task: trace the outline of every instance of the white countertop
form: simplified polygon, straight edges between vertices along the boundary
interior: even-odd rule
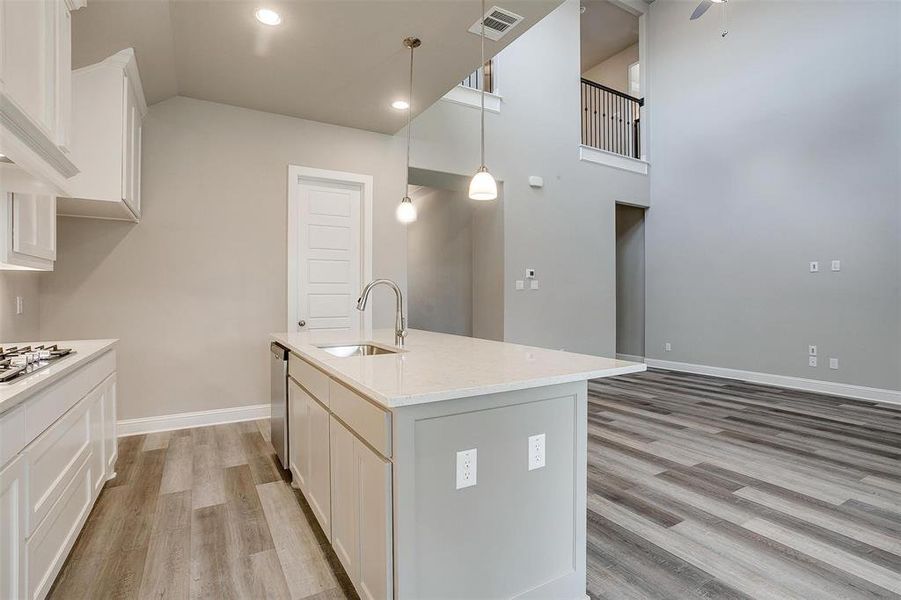
[[[390,409],[429,402],[538,387],[644,371],[645,364],[501,342],[409,329],[404,350],[400,353],[369,356],[335,357],[321,349],[316,345],[374,343],[381,346],[394,347],[394,332],[390,329],[382,329],[354,338],[345,333],[327,332],[271,333],[271,340],[281,344],[330,375]]]
[[[72,348],[75,352],[55,361],[49,366],[31,375],[7,384],[0,383],[0,414],[16,406],[38,391],[46,387],[81,366],[114,347],[118,340],[114,339],[103,339],[99,340],[83,340],[0,343],[0,347],[26,346],[58,344],[60,348]]]

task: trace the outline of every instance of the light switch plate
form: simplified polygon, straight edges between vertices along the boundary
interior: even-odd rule
[[[841,264],[840,260],[832,260],[831,263],[831,269],[833,272],[837,272],[841,270]]]
[[[818,261],[811,261],[809,264],[809,270],[811,273],[815,273],[819,271],[819,266]]]
[[[473,448],[465,451],[458,451],[456,455],[456,489],[462,489],[468,487],[475,486],[477,482],[477,449]]]
[[[812,344],[808,346],[808,352],[809,356],[817,356],[817,346]]]
[[[22,315],[24,312],[24,301],[22,296],[16,296],[16,315]]]
[[[530,282],[530,289],[535,290],[539,289],[539,283],[537,279],[532,279]]]
[[[524,281],[522,280],[516,280],[515,283],[515,289],[518,290],[524,290]]]
[[[545,467],[545,451],[546,443],[545,433],[534,435],[528,438],[528,469],[529,471]]]
[[[829,368],[832,369],[838,369],[839,367],[839,360],[836,358],[830,358],[829,361]]]
[[[664,345],[664,351],[668,352],[671,351],[672,347],[670,342],[666,342]]]

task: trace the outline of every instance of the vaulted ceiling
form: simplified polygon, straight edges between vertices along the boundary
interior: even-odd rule
[[[256,3],[242,0],[93,0],[73,14],[73,68],[90,65],[126,47],[134,47],[148,105],[179,95],[390,134],[402,128],[406,115],[389,107],[392,100],[406,97],[409,55],[401,40],[413,34],[424,42],[416,52],[415,113],[425,109],[476,68],[479,61],[478,37],[466,31],[481,16],[480,3],[472,0],[265,0]],[[526,18],[498,42],[486,41],[486,54],[491,57],[559,5],[563,0],[504,0],[485,4],[510,10]],[[258,23],[253,14],[261,6],[278,11],[283,24],[272,28]]]
[[[581,28],[581,69],[583,73],[601,62],[638,42],[638,17],[606,0],[582,0],[581,5],[583,9],[580,22]]]

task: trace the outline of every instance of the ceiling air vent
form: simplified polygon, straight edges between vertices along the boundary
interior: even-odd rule
[[[494,6],[484,14],[485,38],[495,41],[499,40],[525,18],[507,10]],[[469,28],[469,32],[479,35],[481,31],[481,24],[478,20]]]

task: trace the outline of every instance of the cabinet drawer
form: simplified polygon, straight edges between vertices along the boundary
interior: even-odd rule
[[[91,483],[91,474],[89,465],[86,460],[80,464],[76,474],[49,513],[46,518],[26,542],[28,599],[44,598],[52,584],[77,536],[92,504]]]
[[[26,531],[28,536],[37,528],[74,476],[76,470],[91,452],[91,426],[89,408],[91,401],[96,399],[96,389],[29,446],[25,453],[28,471]]]
[[[321,371],[312,366],[292,353],[289,356],[289,375],[302,385],[305,389],[324,405],[329,406],[330,402],[329,395],[330,391],[329,386],[329,377]]]
[[[385,457],[391,457],[391,414],[334,380],[330,380],[330,409],[339,419],[345,423],[359,436]]]

